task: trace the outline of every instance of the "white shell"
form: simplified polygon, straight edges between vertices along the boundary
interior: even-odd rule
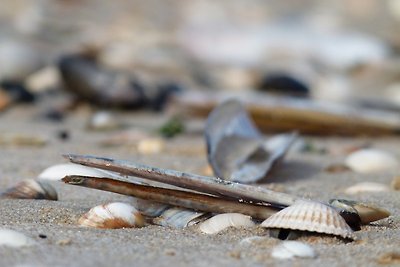
[[[373,182],[361,182],[363,183],[358,183],[354,185],[347,188],[344,192],[347,194],[355,194],[365,192],[386,192],[391,191],[391,190],[390,186],[385,184]]]
[[[45,181],[37,181],[33,179],[29,179],[21,181],[14,186],[8,189],[4,192],[0,194],[0,198],[21,199],[40,199],[57,200],[58,198],[56,190],[48,183]]]
[[[273,215],[260,224],[262,227],[271,228],[288,229],[315,232],[340,236],[344,238],[353,238],[352,233],[354,232],[336,210],[328,206],[318,202],[300,200],[295,203],[295,204],[284,209]]]
[[[68,175],[77,175],[97,177],[106,177],[113,178],[119,175],[109,172],[98,169],[70,163],[66,164],[60,164],[54,165],[46,169],[40,173],[38,177],[39,179],[54,180],[60,180]]]
[[[104,205],[97,206],[91,209],[79,219],[78,223],[82,226],[89,227],[109,229],[141,227],[144,225],[144,219],[142,215],[132,206],[128,204],[119,202],[115,202]]]
[[[376,149],[362,149],[352,153],[346,158],[345,162],[347,166],[351,169],[356,172],[363,173],[370,173],[388,170],[398,167],[398,162],[396,158],[391,154],[385,151],[380,150]]]
[[[225,213],[223,214],[219,214],[201,223],[199,227],[200,231],[207,234],[215,234],[229,227],[236,227],[234,228],[246,227],[244,228],[254,227],[255,225],[250,216],[245,215],[238,213]]]
[[[106,111],[98,111],[92,115],[88,122],[87,127],[90,129],[98,131],[103,131],[117,129],[121,127],[121,125],[118,121],[116,117],[110,112]]]
[[[272,249],[271,255],[273,258],[282,259],[289,259],[295,257],[310,258],[314,258],[316,257],[316,253],[314,252],[313,248],[306,244],[298,241],[283,241],[282,243]]]
[[[170,208],[166,210],[158,217],[153,219],[153,223],[158,225],[171,227],[180,229],[197,224],[201,219],[204,214],[205,216],[205,213],[201,212],[195,212],[197,211],[181,208]]]
[[[23,234],[13,230],[8,229],[0,228],[0,246],[5,246],[17,248],[18,247],[31,246],[35,244],[37,243],[32,239],[28,237]]]

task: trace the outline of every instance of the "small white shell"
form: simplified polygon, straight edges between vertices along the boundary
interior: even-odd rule
[[[37,181],[33,179],[29,179],[21,181],[14,186],[8,189],[4,192],[0,194],[0,198],[19,199],[40,199],[57,200],[58,198],[56,190],[48,183],[44,181]]]
[[[17,248],[18,247],[31,246],[35,244],[37,243],[32,239],[28,237],[23,234],[13,230],[8,229],[0,228],[0,246],[5,246]]]
[[[347,188],[344,192],[347,194],[356,194],[364,192],[386,192],[391,191],[391,187],[385,184],[373,182],[361,182],[363,183],[358,183],[354,185]]]
[[[109,177],[111,178],[117,176],[116,174],[98,169],[70,163],[65,164],[58,164],[47,168],[39,174],[38,178],[48,180],[60,180],[68,175],[77,175],[97,177]]]
[[[98,111],[92,115],[87,124],[87,128],[91,130],[98,131],[104,131],[117,129],[122,127],[122,126],[118,121],[116,117],[110,112],[106,111]]]
[[[219,214],[201,223],[199,227],[200,231],[207,234],[215,234],[229,227],[236,227],[234,228],[246,227],[244,228],[254,227],[255,225],[250,216],[245,215],[238,213],[225,213],[223,214]]]
[[[370,173],[388,170],[398,167],[398,162],[396,158],[391,154],[385,151],[380,150],[376,149],[362,149],[352,153],[346,158],[345,162],[347,166],[351,169],[356,172],[363,173]]]
[[[306,244],[298,241],[283,241],[282,243],[272,249],[271,255],[273,258],[282,259],[289,259],[295,257],[310,258],[314,258],[316,257],[316,253],[314,252],[313,248]]]
[[[144,219],[142,215],[132,206],[128,204],[119,202],[115,202],[107,204],[98,206],[91,209],[79,219],[78,223],[82,226],[89,227],[108,229],[128,228],[137,227],[142,227],[144,224]]]
[[[345,238],[353,238],[352,233],[354,232],[336,210],[328,206],[318,202],[300,200],[295,203],[295,204],[284,209],[273,215],[260,224],[263,227],[269,228],[288,229],[305,231],[336,235]]]

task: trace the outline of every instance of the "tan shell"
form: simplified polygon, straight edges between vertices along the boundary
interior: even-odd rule
[[[44,181],[39,181],[32,179],[24,180],[9,188],[4,192],[0,194],[0,198],[17,199],[38,199],[57,200],[58,198],[56,190],[48,183]]]
[[[279,228],[305,231],[336,235],[345,238],[353,238],[353,231],[337,211],[330,207],[319,202],[307,201],[298,201],[293,205],[286,208],[273,215],[264,221],[261,225],[262,227],[271,228]]]
[[[119,202],[116,202],[107,204],[94,207],[81,217],[78,222],[81,226],[88,227],[107,229],[129,228],[138,227],[142,227],[144,224],[144,219],[142,215],[132,206],[128,204]]]

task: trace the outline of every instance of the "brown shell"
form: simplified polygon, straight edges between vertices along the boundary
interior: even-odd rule
[[[4,192],[0,194],[0,198],[17,199],[38,199],[57,200],[58,198],[56,190],[48,183],[44,181],[39,181],[32,179],[24,180],[9,188]]]
[[[286,208],[273,215],[264,221],[261,225],[262,227],[271,228],[278,228],[307,231],[328,234],[354,239],[352,229],[340,215],[336,210],[322,203],[310,201],[305,201],[298,201],[293,205]]]

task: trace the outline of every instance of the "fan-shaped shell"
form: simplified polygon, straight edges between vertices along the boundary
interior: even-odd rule
[[[33,179],[29,179],[18,182],[15,186],[11,187],[4,192],[0,194],[0,198],[21,199],[40,199],[57,200],[58,198],[56,190],[48,183],[44,181],[37,181]]]
[[[284,209],[273,215],[264,221],[261,225],[262,227],[271,228],[279,228],[315,232],[340,236],[344,238],[353,238],[353,231],[336,210],[328,206],[318,202],[306,201],[297,201],[295,204]]]
[[[140,227],[144,226],[144,219],[142,215],[132,206],[125,203],[115,202],[107,204],[94,207],[81,217],[78,222],[81,226],[98,228],[109,229]]]

